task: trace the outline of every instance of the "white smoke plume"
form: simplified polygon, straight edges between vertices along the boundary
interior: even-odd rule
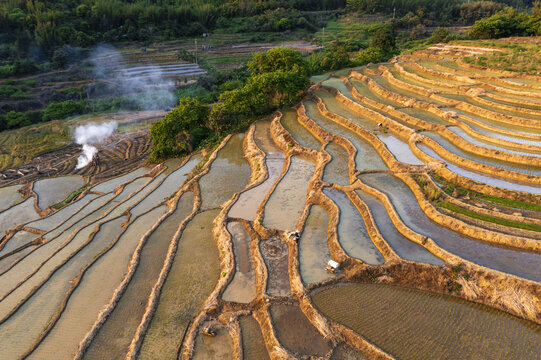
[[[80,169],[88,165],[92,160],[98,151],[94,145],[101,143],[111,136],[117,127],[117,122],[110,122],[106,123],[100,124],[91,123],[79,126],[75,129],[74,136],[76,144],[82,145],[82,154],[78,159],[76,169]]]
[[[119,52],[111,45],[102,45],[97,46],[90,58],[90,62],[94,67],[94,77],[100,81],[100,85],[104,88],[97,88],[98,94],[102,90],[111,95],[124,97],[126,102],[134,110],[162,110],[176,105],[177,100],[175,93],[175,84],[171,77],[168,77],[161,67],[156,65],[133,65]]]

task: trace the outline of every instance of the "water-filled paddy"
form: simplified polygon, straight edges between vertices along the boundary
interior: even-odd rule
[[[332,188],[326,188],[322,191],[333,200],[339,208],[340,212],[340,220],[338,226],[338,238],[341,245],[347,254],[368,264],[375,265],[384,263],[383,257],[372,241],[367,231],[365,223],[363,218],[355,206],[344,193]]]
[[[218,280],[220,274],[218,250],[212,235],[212,223],[220,210],[210,210],[198,214],[187,225],[179,241],[179,245],[171,268],[168,274],[160,296],[159,303],[143,341],[139,359],[174,358],[181,340],[181,336],[189,322],[202,308],[204,302],[213,290]]]
[[[18,203],[22,201],[23,199],[22,195],[18,191],[23,185],[14,185],[8,187],[0,188],[0,212],[1,212]]]
[[[30,223],[26,226],[44,231],[48,231],[60,224],[65,228],[71,223],[72,224],[84,214],[87,214],[93,211],[98,207],[103,205],[104,202],[111,198],[114,194],[108,194],[103,196],[99,199],[92,201],[99,196],[95,194],[87,194],[82,198],[72,203],[47,217]]]
[[[321,144],[307,129],[302,126],[298,120],[296,111],[289,109],[283,111],[283,115],[281,119],[281,123],[283,126],[299,144],[305,147],[317,150],[321,148]]]
[[[277,337],[281,344],[287,349],[301,355],[325,356],[330,349],[329,343],[308,320],[299,307],[290,305],[276,305],[269,308],[272,320],[275,327]]]
[[[242,347],[244,359],[249,360],[266,360],[270,359],[266,348],[259,324],[252,316],[241,316],[239,320],[242,336]]]
[[[412,151],[409,146],[408,143],[392,135],[386,134],[381,134],[377,136],[386,146],[389,150],[395,156],[397,160],[403,163],[414,165],[424,165],[424,162],[419,159]]]
[[[377,94],[372,91],[368,85],[361,81],[357,80],[353,78],[348,79],[358,93],[364,96],[381,104],[390,105],[394,107],[401,107],[403,106],[400,102],[390,99],[384,97]]]
[[[350,328],[393,356],[400,359],[537,359],[541,350],[541,329],[539,325],[520,320],[503,312],[478,304],[469,302],[452,297],[387,285],[365,284],[348,284],[320,291],[313,295],[313,300],[317,308],[332,319]]]
[[[236,134],[231,137],[228,142],[218,153],[216,159],[211,163],[210,171],[199,180],[201,191],[202,202],[201,209],[205,210],[217,207],[233,196],[235,193],[240,191],[248,184],[250,176],[250,167],[243,155],[243,144],[244,134]]]
[[[320,205],[313,205],[310,210],[310,213],[306,221],[299,243],[299,253],[300,273],[302,278],[305,283],[313,283],[322,281],[328,279],[331,275],[325,269],[328,261],[332,259],[329,251],[327,239],[327,231],[329,220],[328,214]]]
[[[182,166],[167,176],[167,178],[140,203],[130,211],[133,217],[140,215],[159,203],[167,199],[176,193],[184,182],[189,174],[197,164],[201,161],[202,157],[199,153],[191,158]]]
[[[230,210],[228,214],[230,217],[239,218],[251,221],[255,220],[256,214],[260,204],[280,176],[282,171],[284,162],[283,158],[267,158],[266,162],[268,174],[268,178],[262,183],[242,193]]]
[[[9,239],[5,245],[0,251],[0,257],[4,257],[11,252],[19,248],[28,244],[34,239],[38,237],[38,235],[22,230],[16,233],[13,237]]]
[[[343,185],[349,185],[349,177],[348,162],[349,156],[345,148],[333,142],[326,145],[325,149],[329,154],[331,156],[331,160],[325,166],[323,176],[323,181],[336,184]]]
[[[422,144],[418,146],[423,152],[438,160],[445,162],[447,169],[457,174],[473,180],[493,186],[501,187],[502,188],[512,190],[527,192],[535,194],[541,194],[541,188],[534,185],[530,185],[523,183],[517,183],[495,177],[485,175],[469,170],[464,169],[449,162],[443,159],[430,148]]]
[[[38,205],[42,210],[65,199],[69,195],[76,190],[80,188],[85,184],[85,180],[79,176],[63,176],[65,177],[49,178],[37,181],[34,183],[33,188],[34,192],[38,195]]]
[[[516,164],[507,162],[476,154],[472,152],[466,151],[458,147],[437,133],[429,132],[425,132],[424,135],[435,141],[444,148],[450,152],[459,156],[476,162],[494,167],[500,168],[532,175],[541,176],[541,169],[535,166]]]
[[[447,128],[465,140],[473,144],[484,147],[496,150],[502,151],[519,155],[528,156],[541,157],[541,152],[535,152],[519,151],[501,146],[496,145],[479,140],[468,135],[465,131],[458,127],[454,126],[451,126]],[[537,143],[541,144],[541,140]]]
[[[358,177],[365,183],[385,193],[390,199],[399,216],[406,225],[415,231],[432,239],[442,248],[462,258],[484,266],[536,281],[541,281],[541,255],[505,248],[490,245],[486,243],[474,240],[432,222],[421,209],[414,195],[406,184],[397,178],[389,174],[366,174]]]
[[[0,326],[3,335],[0,339],[0,343],[3,349],[9,349],[9,357],[19,357],[34,342],[58,308],[65,296],[70,284],[84,266],[90,262],[94,256],[107,246],[120,232],[120,224],[126,219],[122,218],[104,225],[96,235],[90,245],[73,257],[55,273],[51,273],[54,264],[50,262],[28,281],[0,303],[0,312],[2,318],[8,314],[28,293],[32,289],[49,276],[52,276],[33,296]],[[51,357],[53,353],[45,353],[43,358]],[[87,313],[83,312],[82,317]]]
[[[0,231],[4,232],[19,224],[25,223],[40,218],[34,207],[34,198],[30,197],[25,201],[6,210],[0,213]]]
[[[263,225],[268,228],[283,230],[291,230],[295,229],[299,218],[304,208],[309,183],[315,169],[314,163],[308,160],[298,157],[292,157],[289,169],[275,189],[265,206],[265,211]]]
[[[241,303],[248,303],[255,297],[255,271],[252,264],[250,248],[251,237],[241,223],[235,222],[230,222],[226,227],[232,238],[233,247],[235,258],[236,269],[233,279],[226,289],[222,296],[223,300]]]
[[[32,355],[36,359],[41,359],[50,354],[54,354],[60,358],[67,358],[73,356],[77,350],[79,343],[91,328],[97,318],[99,313],[110,301],[115,289],[119,286],[127,270],[130,258],[144,233],[168,210],[165,206],[161,206],[134,220],[118,239],[118,243],[104,254],[89,268],[78,287],[70,298],[62,315],[51,331]]]
[[[131,172],[121,176],[105,181],[91,188],[91,190],[95,192],[107,193],[112,191],[118,186],[134,179],[146,175],[149,170],[143,167],[139,167]]]
[[[121,358],[127,353],[129,345],[144,313],[146,302],[163,266],[169,246],[182,221],[192,212],[194,197],[192,192],[186,192],[180,199],[176,210],[160,224],[148,239],[142,251],[137,269],[127,288],[106,322],[95,337],[85,355],[87,359],[99,358],[103,354],[107,354],[112,358]]]
[[[426,249],[403,236],[396,228],[392,222],[383,204],[374,196],[360,190],[356,190],[357,195],[364,201],[371,211],[377,227],[384,239],[399,256],[406,260],[423,262],[435,265],[442,265],[445,263],[442,260],[432,254]]]
[[[216,328],[216,336],[210,337],[205,335],[200,332],[196,338],[193,359],[195,360],[218,359],[228,360],[232,358],[233,345],[232,340],[226,328],[222,327]]]
[[[357,150],[355,158],[356,169],[361,171],[366,170],[387,170],[388,168],[383,162],[382,158],[372,146],[364,139],[350,130],[332,121],[325,118],[319,111],[315,103],[311,101],[305,101],[304,103],[306,110],[308,116],[321,127],[335,134],[343,137],[349,140]],[[363,127],[367,126],[373,122],[364,119],[351,113],[342,113],[341,116],[349,115],[349,119],[356,123],[363,123]],[[332,111],[330,104],[337,101],[333,97],[329,97],[330,94],[324,92],[318,93],[327,105],[329,111]]]

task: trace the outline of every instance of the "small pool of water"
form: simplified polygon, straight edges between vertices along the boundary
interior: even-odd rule
[[[231,222],[227,224],[227,229],[232,238],[233,247],[235,259],[236,269],[235,274],[233,279],[226,289],[222,296],[222,300],[240,303],[248,303],[252,301],[255,295],[256,275],[252,264],[250,248],[251,237],[241,223],[235,222]]]

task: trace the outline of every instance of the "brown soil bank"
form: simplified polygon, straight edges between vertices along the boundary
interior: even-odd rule
[[[541,352],[541,326],[512,316],[508,314],[489,307],[448,296],[382,284],[345,284],[315,292],[312,299],[317,308],[326,316],[350,328],[393,356],[402,359],[538,359]]]

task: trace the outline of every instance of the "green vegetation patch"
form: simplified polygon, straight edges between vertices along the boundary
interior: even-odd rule
[[[442,190],[446,193],[451,196],[456,190],[459,195],[463,196],[468,195],[472,198],[477,198],[489,202],[501,205],[508,207],[522,209],[530,211],[541,212],[541,204],[537,204],[502,198],[473,191],[474,190],[468,190],[456,185],[449,182],[443,178],[433,173],[432,176],[436,182],[442,184]]]
[[[45,124],[16,130],[6,131],[0,133],[0,169],[16,166],[30,159],[38,154],[61,148],[69,144],[71,140],[67,125],[56,121]]]
[[[476,219],[505,226],[523,229],[532,231],[541,232],[541,226],[539,225],[520,222],[499,218],[483,214],[478,213],[461,207],[455,204],[450,203],[445,201],[437,202],[437,206],[459,214],[460,214]]]

